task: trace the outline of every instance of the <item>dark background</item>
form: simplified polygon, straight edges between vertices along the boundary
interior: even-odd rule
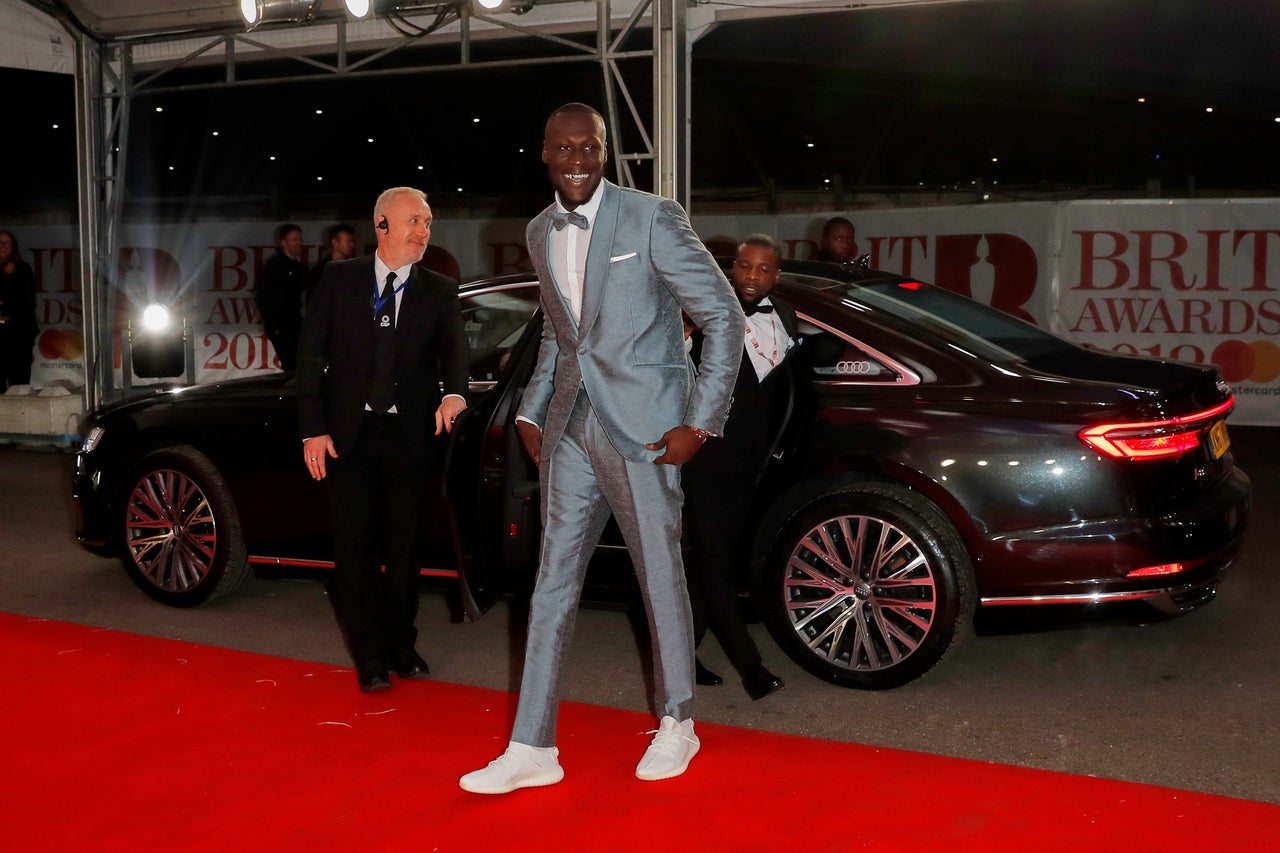
[[[723,24],[694,44],[692,69],[692,177],[695,207],[743,199],[785,208],[788,192],[831,193],[834,207],[858,192],[918,194],[981,188],[995,199],[1170,196],[1273,195],[1280,181],[1275,154],[1280,137],[1280,4],[1263,0],[976,0],[964,3],[845,12]],[[538,148],[546,112],[569,99],[603,105],[598,67],[586,64],[499,71],[450,71],[371,79],[322,77],[306,82],[140,96],[134,103],[127,169],[128,217],[181,216],[255,200],[281,211],[333,206],[349,195],[365,203],[372,188],[408,183],[427,189],[437,207],[482,209],[485,215],[528,216],[545,202],[546,183]],[[0,83],[8,98],[3,209],[75,214],[74,82],[67,76],[4,69]],[[650,63],[637,59],[622,64],[639,105],[648,105]],[[540,45],[478,43],[474,59],[539,53]],[[221,72],[218,68],[174,71],[170,85],[208,82]],[[298,66],[262,65],[239,76],[297,73]],[[426,62],[436,54],[396,54],[388,64]],[[643,186],[651,170],[642,163],[635,171]],[[634,133],[626,128],[623,141],[634,147]]]

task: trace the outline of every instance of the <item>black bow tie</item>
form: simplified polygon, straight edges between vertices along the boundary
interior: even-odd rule
[[[589,224],[587,218],[582,214],[576,211],[563,212],[559,210],[552,211],[552,222],[555,230],[560,231],[568,224],[572,224],[583,230],[588,230]]]
[[[749,317],[757,313],[774,313],[775,308],[772,304],[765,305],[750,303],[743,303],[742,307],[745,315]]]

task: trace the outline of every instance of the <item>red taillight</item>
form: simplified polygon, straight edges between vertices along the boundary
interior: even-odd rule
[[[923,283],[912,281],[908,281],[906,282],[901,282],[897,285],[903,289],[914,290],[918,290],[924,287]]]
[[[1101,424],[1081,430],[1077,435],[1085,444],[1111,458],[1141,460],[1164,459],[1175,458],[1199,446],[1203,431],[1212,426],[1212,422],[1229,411],[1235,403],[1233,397],[1224,403],[1207,410],[1190,415],[1176,417],[1160,421]]]
[[[1185,567],[1183,563],[1172,563],[1167,564],[1145,567],[1126,573],[1126,577],[1139,577],[1165,575],[1177,573],[1183,571]]]

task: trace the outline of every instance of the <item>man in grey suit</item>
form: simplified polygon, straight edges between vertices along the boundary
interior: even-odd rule
[[[500,758],[459,780],[463,790],[493,794],[555,783],[564,778],[555,743],[562,657],[570,641],[586,567],[610,515],[616,517],[637,571],[648,615],[655,668],[654,679],[659,726],[635,773],[647,782],[682,775],[699,747],[692,720],[693,678],[692,623],[679,545],[682,501],[679,467],[725,425],[743,345],[744,316],[730,284],[694,232],[678,203],[602,181],[607,156],[605,124],[594,108],[569,103],[555,111],[547,122],[542,152],[557,201],[532,220],[526,234],[531,258],[540,279],[544,329],[537,365],[521,403],[516,426],[526,450],[539,465],[543,524],[541,563],[533,596],[521,693],[510,745]],[[705,334],[700,373],[696,375],[683,345],[682,309]]]

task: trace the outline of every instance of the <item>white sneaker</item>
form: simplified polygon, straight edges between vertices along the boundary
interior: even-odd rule
[[[670,716],[664,716],[660,722],[660,727],[653,733],[654,737],[636,769],[636,777],[645,781],[656,781],[675,777],[684,773],[700,746],[700,742],[693,730],[694,724],[692,719],[680,723]]]
[[[558,762],[558,749],[554,747],[538,748],[512,741],[505,752],[486,767],[462,776],[459,781],[460,788],[469,792],[481,794],[503,794],[521,788],[553,785],[562,780],[565,772]]]

